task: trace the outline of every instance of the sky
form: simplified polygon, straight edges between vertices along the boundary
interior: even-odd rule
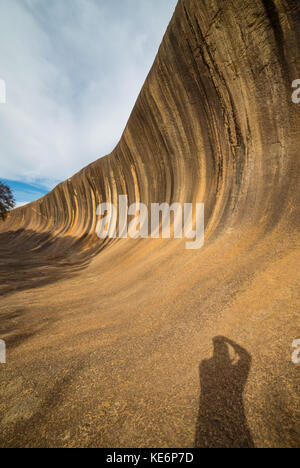
[[[0,102],[0,179],[10,185],[14,191],[18,206],[41,197],[60,182],[68,178],[94,160],[111,152],[119,141],[135,102],[152,65],[166,29],[176,6],[176,0],[0,0],[0,84],[5,82],[6,94],[5,104]]]

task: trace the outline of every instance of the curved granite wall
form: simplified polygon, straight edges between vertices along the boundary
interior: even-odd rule
[[[93,163],[37,202],[16,210],[0,225],[1,335],[7,342],[10,353],[3,384],[1,443],[5,446],[138,446],[189,447],[196,441],[197,446],[299,446],[297,370],[291,359],[291,344],[297,333],[296,327],[299,311],[299,188],[300,107],[292,102],[292,81],[299,78],[300,48],[300,1],[293,0],[179,0],[175,13],[119,143],[111,154]],[[200,251],[188,252],[178,240],[99,240],[95,233],[97,204],[103,201],[116,203],[119,194],[127,194],[130,202],[204,202],[206,223],[205,246]],[[210,375],[212,340],[220,334],[230,338],[245,364],[240,376],[241,382],[231,388],[222,371]],[[198,368],[200,360],[201,394],[198,420]],[[216,427],[203,427],[203,421],[216,421]],[[226,407],[214,405],[226,395]],[[218,420],[225,429],[217,433]]]

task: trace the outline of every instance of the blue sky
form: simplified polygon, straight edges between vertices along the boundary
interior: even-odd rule
[[[16,181],[9,180],[5,179],[0,179],[5,183],[10,186],[14,194],[16,201],[16,207],[21,206],[30,202],[38,199],[45,195],[49,190],[48,188],[31,183],[27,183]]]
[[[14,190],[18,205],[38,198],[94,160],[111,152],[119,140],[144,81],[150,69],[178,0],[0,0],[0,78],[6,82],[6,104],[0,104],[0,140],[1,144],[0,179],[8,182]]]

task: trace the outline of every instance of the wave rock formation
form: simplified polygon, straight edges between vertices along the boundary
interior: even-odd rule
[[[0,336],[7,344],[7,365],[0,365],[0,446],[166,447],[217,446],[296,447],[300,440],[296,417],[299,404],[297,385],[299,368],[292,361],[292,342],[300,336],[299,326],[299,188],[300,107],[292,102],[292,81],[299,78],[300,48],[300,2],[295,0],[179,0],[175,13],[119,143],[111,154],[98,160],[36,202],[13,211],[5,222],[0,224]],[[116,203],[120,194],[128,195],[129,202],[205,203],[205,246],[199,251],[185,251],[184,240],[112,239],[100,241],[95,233],[97,205],[103,201]]]

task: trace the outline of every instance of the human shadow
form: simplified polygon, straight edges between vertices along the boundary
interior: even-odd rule
[[[195,448],[254,448],[254,443],[246,419],[243,400],[243,394],[251,366],[251,356],[246,350],[229,339],[222,337],[213,338],[214,352],[212,359],[204,360],[200,365],[200,383],[201,387],[200,402],[200,406],[196,429]],[[231,356],[230,351],[234,353],[235,357]]]

